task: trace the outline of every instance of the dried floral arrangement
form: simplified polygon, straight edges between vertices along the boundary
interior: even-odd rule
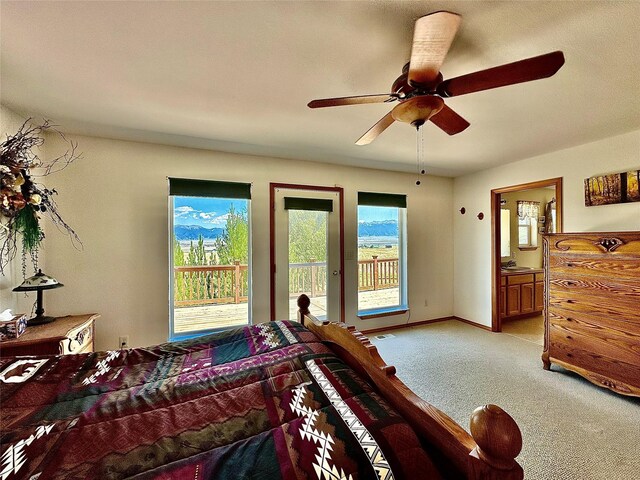
[[[44,177],[62,170],[81,156],[76,153],[77,144],[69,140],[48,121],[33,127],[29,118],[13,136],[7,136],[6,140],[0,144],[0,273],[4,273],[4,269],[15,256],[18,250],[19,238],[21,238],[22,272],[26,278],[27,256],[37,270],[39,248],[44,237],[40,222],[42,216],[47,216],[63,233],[68,234],[75,245],[80,247],[81,243],[75,231],[62,219],[54,198],[57,192],[54,188],[48,188],[35,180],[40,177]],[[68,146],[64,154],[46,163],[40,160],[35,150],[45,142],[44,133],[49,130],[58,134]],[[38,168],[38,175],[33,171]]]

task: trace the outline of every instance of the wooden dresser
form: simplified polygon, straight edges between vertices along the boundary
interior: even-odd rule
[[[50,355],[92,352],[94,347],[95,320],[99,318],[99,314],[78,315],[59,317],[52,323],[27,327],[26,331],[19,338],[0,342],[0,356],[39,355]]]
[[[545,290],[545,339],[542,357],[544,368],[548,370],[552,362],[578,373],[594,383],[625,395],[640,396],[640,232],[616,232],[612,233],[591,233],[553,234],[544,236]]]

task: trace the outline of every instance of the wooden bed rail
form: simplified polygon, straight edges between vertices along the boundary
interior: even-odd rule
[[[310,301],[308,295],[298,296],[299,321],[325,342],[350,366],[368,378],[383,397],[397,410],[401,413],[427,445],[444,455],[447,465],[451,465],[466,478],[472,480],[523,480],[523,470],[515,460],[522,447],[522,439],[519,427],[510,415],[496,405],[487,405],[477,408],[471,416],[470,427],[471,435],[447,415],[415,394],[400,380],[395,376],[396,368],[386,364],[367,337],[350,325],[317,320],[309,311]]]

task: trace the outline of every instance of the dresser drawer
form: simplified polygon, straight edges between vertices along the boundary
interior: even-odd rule
[[[585,314],[609,317],[615,317],[632,325],[640,325],[640,295],[628,289],[618,282],[614,283],[598,282],[598,289],[590,285],[594,283],[577,277],[572,279],[552,279],[549,283],[549,308],[559,307],[572,312],[576,316]]]
[[[94,328],[94,324],[93,320],[90,320],[68,332],[68,337],[60,341],[60,350],[62,354],[72,354],[92,352],[93,350]]]
[[[515,285],[529,283],[533,283],[534,281],[534,274],[524,274],[520,275],[509,275],[507,278],[507,284],[510,285]]]
[[[587,319],[583,317],[577,320],[570,316],[566,318],[554,317],[550,324],[550,334],[551,342],[563,342],[576,348],[590,352],[595,357],[604,356],[616,361],[620,361],[632,364],[638,360],[638,347],[640,343],[640,333],[624,332],[605,321]],[[640,374],[640,367],[637,368]]]
[[[550,274],[549,279],[549,287],[555,291],[561,291],[576,296],[577,298],[590,297],[605,299],[610,302],[612,299],[631,302],[632,306],[640,307],[640,278],[632,280],[611,276],[598,276],[578,275],[568,276],[559,272]]]
[[[640,259],[636,258],[626,258],[615,259],[610,256],[596,255],[577,255],[555,254],[549,256],[548,261],[552,278],[558,275],[572,277],[577,275],[586,276],[600,276],[620,278],[638,282],[640,278]]]
[[[565,325],[572,324],[578,326],[574,328],[582,328],[594,335],[598,335],[601,329],[606,330],[623,338],[628,337],[639,337],[640,342],[640,323],[631,323],[618,315],[604,315],[597,311],[581,312],[577,313],[569,308],[562,306],[554,305],[549,308],[548,317],[548,321],[550,325]]]
[[[605,377],[623,382],[623,383],[633,385],[640,385],[640,369],[637,364],[630,363],[604,354],[594,352],[592,343],[587,342],[580,338],[575,338],[567,339],[560,335],[551,334],[549,340],[549,356],[553,359],[572,365],[579,365],[579,368],[590,372],[594,372]]]
[[[592,382],[596,384],[626,395],[639,396],[640,392],[638,388],[640,384],[640,370],[637,365],[626,363],[604,356],[595,355],[591,352],[576,347],[576,345],[551,338],[549,348],[550,360],[559,363],[567,368],[575,371]]]

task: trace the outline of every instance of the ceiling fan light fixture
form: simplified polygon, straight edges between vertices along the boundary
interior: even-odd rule
[[[411,124],[418,129],[429,120],[449,135],[457,135],[470,126],[469,122],[454,111],[444,103],[443,99],[546,78],[554,75],[562,66],[565,60],[562,51],[557,51],[444,80],[440,69],[450,48],[460,26],[461,15],[446,11],[438,11],[419,18],[415,23],[410,62],[404,65],[401,75],[392,83],[391,93],[387,94],[315,99],[308,104],[309,108],[329,107],[370,103],[382,103],[399,101],[399,105],[385,115],[356,141],[356,145],[366,145],[371,143],[395,121]]]
[[[444,101],[438,96],[427,95],[425,96],[419,96],[411,98],[397,105],[392,111],[392,115],[395,120],[411,124],[415,126],[419,126],[423,124],[440,111],[444,105]]]

